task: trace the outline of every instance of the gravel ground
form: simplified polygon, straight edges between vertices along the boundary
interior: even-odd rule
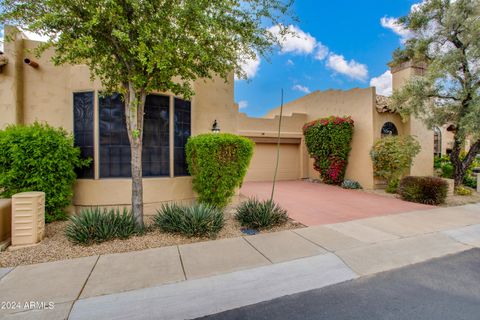
[[[67,259],[103,254],[116,253],[141,250],[151,248],[177,245],[210,240],[209,238],[188,238],[183,236],[164,233],[150,227],[144,235],[134,236],[128,239],[122,240],[114,240],[98,244],[87,246],[75,245],[69,242],[64,233],[65,228],[68,222],[63,221],[51,223],[46,225],[46,237],[41,243],[35,246],[11,251],[6,251],[0,252],[0,267],[9,267]],[[226,222],[224,227],[217,237],[217,239],[237,237],[245,235],[240,230],[241,227],[233,217],[233,211],[231,210],[226,213]],[[292,221],[288,221],[285,225],[279,226],[265,232],[272,232],[303,227],[302,224]],[[151,217],[146,217],[146,225],[151,226]]]

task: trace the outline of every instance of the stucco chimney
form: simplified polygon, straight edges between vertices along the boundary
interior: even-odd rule
[[[400,89],[406,82],[409,79],[414,76],[424,75],[426,68],[426,63],[415,63],[411,61],[407,61],[399,65],[392,66],[392,63],[389,64],[391,70],[392,76],[392,87],[393,91]]]

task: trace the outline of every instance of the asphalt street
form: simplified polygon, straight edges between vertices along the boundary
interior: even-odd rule
[[[394,320],[398,319],[413,320],[480,320],[480,248],[471,250],[403,268],[366,277],[319,289],[283,297],[273,300],[212,315],[202,318],[210,320],[253,319],[305,320],[310,319],[335,319]]]

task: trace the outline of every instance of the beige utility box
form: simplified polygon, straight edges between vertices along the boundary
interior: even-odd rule
[[[12,247],[26,246],[33,245],[39,242],[43,239],[45,231],[45,192],[24,192],[12,196],[12,222],[11,239]]]

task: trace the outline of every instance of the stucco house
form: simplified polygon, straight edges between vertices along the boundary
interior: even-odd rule
[[[129,144],[126,132],[122,103],[118,94],[106,98],[101,95],[102,87],[99,81],[91,81],[88,67],[81,65],[54,66],[50,61],[51,51],[37,59],[28,51],[40,43],[28,39],[13,27],[5,27],[5,33],[14,35],[13,41],[4,43],[4,52],[0,55],[5,62],[0,71],[0,130],[9,124],[29,124],[35,121],[43,121],[55,126],[62,127],[73,133],[76,145],[81,148],[83,155],[93,159],[91,166],[78,174],[78,180],[75,186],[73,203],[77,208],[85,206],[116,206],[129,204],[131,193]],[[256,142],[255,152],[245,181],[272,181],[276,152],[276,139],[279,116],[279,108],[272,110],[262,118],[252,118],[238,111],[238,106],[234,101],[234,81],[233,76],[226,82],[221,79],[199,80],[194,83],[195,94],[189,102],[168,92],[161,92],[148,96],[146,105],[143,160],[144,174],[144,197],[146,213],[152,213],[161,202],[185,200],[195,198],[186,166],[184,147],[189,136],[211,131],[213,123],[217,121],[221,131],[242,135],[250,138]],[[287,180],[318,177],[309,158],[302,140],[302,126],[307,122],[321,117],[333,115],[351,115],[355,122],[355,130],[349,164],[346,177],[361,182],[364,188],[375,188],[378,184],[374,177],[369,152],[375,140],[387,133],[394,131],[400,135],[411,134],[418,137],[423,148],[411,170],[412,175],[431,175],[433,169],[434,133],[413,117],[406,124],[401,121],[400,116],[389,111],[387,98],[376,95],[375,87],[362,89],[317,91],[285,105],[281,137],[281,147],[278,179]],[[408,64],[392,69],[394,89],[398,88],[411,76],[422,72],[423,68]]]

